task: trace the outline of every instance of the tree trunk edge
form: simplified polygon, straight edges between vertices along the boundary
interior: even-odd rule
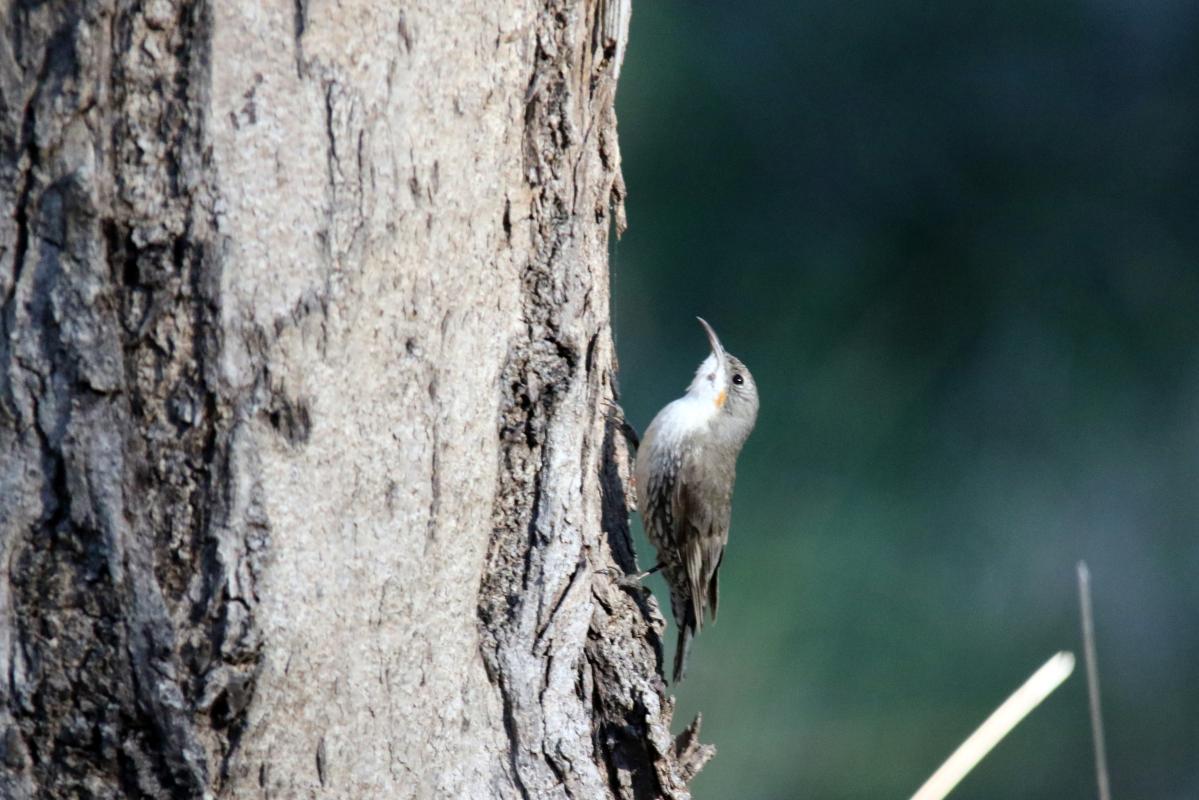
[[[689,798],[686,784],[715,751],[698,743],[698,718],[676,743],[669,733],[674,704],[661,677],[663,619],[651,594],[618,586],[611,576],[637,570],[628,524],[628,450],[603,404],[616,402],[614,378],[617,368],[606,301],[599,315],[584,306],[586,341],[572,333],[557,286],[579,249],[604,263],[597,287],[608,296],[607,235],[613,223],[619,236],[626,226],[614,104],[616,84],[627,38],[630,7],[628,0],[590,4],[572,32],[569,14],[542,14],[537,59],[529,84],[525,120],[526,152],[542,155],[526,172],[537,197],[534,216],[541,220],[535,252],[524,281],[523,308],[529,337],[513,345],[501,384],[501,460],[492,541],[480,590],[481,648],[489,677],[502,694],[513,781],[523,797],[539,797],[552,786],[568,797]],[[557,417],[571,415],[560,406],[574,400],[585,415],[584,469],[594,469],[600,505],[599,526],[563,543],[552,513],[541,514],[541,505],[558,500],[553,481]],[[566,752],[547,728],[544,698],[556,657],[577,658],[576,691],[590,706],[595,776],[578,769],[578,753]],[[568,624],[576,607],[586,614],[586,645],[580,653],[544,634],[556,624]],[[594,206],[593,220],[575,205]],[[553,214],[554,206],[571,209],[569,214]],[[587,386],[585,394],[572,391],[579,382]]]

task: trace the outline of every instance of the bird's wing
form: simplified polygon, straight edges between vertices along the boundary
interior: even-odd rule
[[[729,500],[728,491],[719,476],[713,476],[700,465],[701,454],[684,459],[674,489],[673,516],[676,523],[676,546],[690,586],[691,601],[696,623],[702,626],[705,609],[710,610],[714,619],[718,599],[717,574],[727,541]]]
[[[636,464],[636,488],[638,499],[638,507],[648,537],[658,552],[660,562],[670,562],[673,556],[675,535],[672,499],[677,476],[675,470],[666,465],[650,463],[653,457],[651,449],[643,447],[639,452]],[[646,437],[647,444],[655,432],[652,425]]]
[[[715,622],[717,617],[719,594],[718,583],[719,569],[723,560],[725,545],[722,545],[719,557],[713,570],[708,587],[707,599],[708,603],[708,610],[711,616],[712,621]],[[727,544],[727,531],[724,539]]]

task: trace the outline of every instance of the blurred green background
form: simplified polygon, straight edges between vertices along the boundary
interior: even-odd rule
[[[763,397],[758,427],[741,458],[730,547],[722,572],[721,619],[697,639],[688,679],[679,688],[678,725],[702,709],[705,735],[721,752],[693,784],[697,798],[906,798],[993,707],[1057,649],[1081,651],[1073,565],[1084,557],[1091,565],[1111,772],[1115,798],[1199,798],[1199,122],[1199,5],[1178,1],[844,3],[840,0],[731,2],[637,1],[618,103],[631,228],[613,248],[613,305],[625,411],[639,429],[684,389],[707,347],[694,315],[704,315],[755,374]],[[1096,796],[1082,669],[966,779],[954,798],[1080,798]],[[641,564],[653,564],[642,537]]]

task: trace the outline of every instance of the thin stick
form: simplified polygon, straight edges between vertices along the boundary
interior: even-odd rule
[[[1110,787],[1107,766],[1103,724],[1101,712],[1099,680],[1091,598],[1089,569],[1084,561],[1080,561],[1077,566],[1078,586],[1079,594],[1091,724],[1093,739],[1098,792],[1100,800],[1111,800]]]
[[[913,796],[911,800],[942,800],[990,751],[1000,741],[1026,716],[1063,682],[1073,671],[1075,660],[1073,654],[1063,651],[1054,655],[985,720],[953,753]]]

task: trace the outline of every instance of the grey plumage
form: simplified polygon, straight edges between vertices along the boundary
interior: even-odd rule
[[[671,591],[672,612],[679,630],[672,680],[678,682],[684,675],[691,640],[709,613],[715,621],[719,600],[718,575],[728,540],[736,459],[755,423],[759,405],[756,385],[744,364],[724,351],[714,331],[701,319],[713,351],[702,363],[685,396],[666,406],[652,421],[638,449],[636,472],[638,502],[647,535],[657,550],[659,562]]]

